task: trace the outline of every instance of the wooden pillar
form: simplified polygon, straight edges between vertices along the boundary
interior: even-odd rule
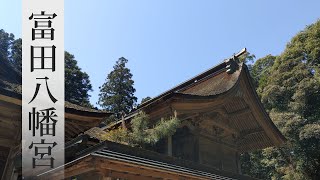
[[[169,156],[172,156],[172,136],[169,136],[167,140],[168,142],[168,146],[167,144],[168,149],[167,152]]]
[[[241,168],[240,155],[237,151],[236,153],[236,160],[238,172],[240,174],[242,174]]]

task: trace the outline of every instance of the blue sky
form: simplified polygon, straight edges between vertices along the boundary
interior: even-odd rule
[[[297,0],[273,0],[263,1],[249,0],[245,1],[231,0],[220,1],[210,0],[94,0],[87,1],[70,0],[65,0],[65,49],[75,55],[80,67],[89,74],[94,90],[91,94],[91,101],[94,105],[98,99],[99,88],[104,82],[107,75],[111,70],[116,60],[122,56],[129,60],[128,66],[133,74],[138,102],[144,97],[149,96],[153,97],[187,79],[215,65],[245,47],[258,58],[262,57],[268,54],[279,55],[284,49],[286,44],[295,34],[320,18],[320,1],[316,0],[301,1]],[[0,29],[13,33],[19,38],[21,34],[21,0],[3,0],[0,7]]]

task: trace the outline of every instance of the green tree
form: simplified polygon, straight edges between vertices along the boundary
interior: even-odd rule
[[[90,96],[88,91],[92,91],[92,86],[90,82],[88,74],[82,71],[80,67],[78,66],[74,56],[68,52],[65,52],[65,100],[72,103],[83,106],[88,107],[94,107],[90,104],[89,100]]]
[[[89,100],[90,96],[88,93],[92,90],[92,86],[90,82],[88,74],[82,71],[77,64],[77,61],[75,60],[73,55],[67,52],[65,52],[65,100],[72,103],[82,106],[89,107],[94,107],[90,104]],[[20,39],[16,39],[18,40],[13,41],[11,53],[11,61],[13,65],[17,70],[21,72],[22,62],[22,54],[21,49],[22,43],[21,45],[22,40]]]
[[[14,35],[6,32],[2,29],[0,29],[0,86],[3,87],[10,86],[12,88],[14,85],[18,93],[21,89],[21,88],[12,84],[21,84],[21,72],[20,72],[15,69],[11,60],[12,55],[14,51],[12,48],[14,41]],[[3,82],[4,81],[12,83],[9,85],[8,84]]]
[[[22,42],[21,38],[15,40],[14,37],[14,36],[11,32],[10,34],[6,32],[2,29],[0,29],[0,60],[4,60],[10,62],[15,68],[21,72],[22,58]]]
[[[255,58],[256,58],[254,54],[251,54],[250,52],[246,52],[239,57],[238,58],[240,62],[243,62],[247,64],[252,63],[254,62]]]
[[[140,103],[140,104],[144,104],[143,103],[148,101],[152,99],[152,98],[148,96],[144,98],[143,97]]]
[[[245,153],[240,156],[241,166],[241,170],[243,174],[247,174],[253,177],[260,179],[271,179],[271,176],[270,171],[271,173],[274,168],[266,165],[263,161],[265,158],[261,151],[254,151],[256,152],[246,153]]]
[[[246,64],[250,72],[251,72],[252,68],[252,63],[254,62],[255,58],[256,58],[254,54],[252,54],[249,52],[245,52],[245,53],[238,57],[239,62],[242,62]]]
[[[14,40],[14,36],[11,32],[10,34],[6,32],[2,29],[0,29],[0,58],[1,62],[2,60],[6,61],[10,61],[11,51],[11,47]]]
[[[22,39],[20,38],[15,40],[14,40],[12,44],[11,51],[11,61],[13,65],[17,70],[21,72],[22,70]]]
[[[88,74],[82,71],[80,67],[78,66],[74,56],[68,52],[65,52],[65,100],[72,103],[83,106],[88,107],[93,107],[89,101],[90,96],[88,93],[92,90],[92,86],[90,82]],[[20,38],[15,40],[13,34],[6,33],[2,28],[0,31],[0,60],[7,61],[3,63],[8,63],[21,73],[22,67],[22,39]],[[3,73],[8,75],[9,74],[14,74],[3,68]],[[21,83],[21,80],[17,82],[17,83]]]
[[[267,84],[268,83],[268,79],[270,76],[270,71],[273,65],[276,58],[276,56],[268,55],[264,57],[257,60],[253,65],[250,72],[254,82],[256,88],[259,95],[261,95],[262,92],[264,88]]]
[[[276,125],[288,140],[284,146],[276,148],[268,148],[259,152],[261,158],[255,160],[253,152],[249,154],[251,163],[256,164],[259,160],[262,167],[261,174],[265,174],[264,178],[283,179],[320,179],[320,82],[320,20],[300,32],[288,43],[286,48],[282,54],[276,57],[272,56],[268,56],[257,61],[252,70],[252,74],[257,82],[259,92],[261,99],[271,118]],[[244,171],[256,177],[260,170],[255,169],[258,173],[253,173],[249,171],[250,167],[245,167],[245,163],[248,162],[248,156],[243,164]],[[262,171],[267,170],[267,173]]]
[[[126,67],[127,59],[120,57],[114,66],[113,72],[112,70],[108,75],[105,83],[100,87],[100,91],[98,104],[107,110],[114,112],[117,118],[119,118],[124,114],[129,113],[133,109],[133,105],[136,103],[137,99],[134,95],[135,91],[136,91],[134,87],[133,88],[134,82],[132,79],[132,75],[129,68]]]
[[[115,130],[112,130],[108,132],[103,134],[101,140],[107,140],[125,144],[132,146],[145,148],[147,146],[156,144],[159,140],[174,134],[179,126],[181,122],[175,117],[173,117],[166,119],[163,118],[154,125],[150,124],[150,119],[148,115],[141,110],[132,120],[130,125],[130,129],[125,129],[121,127]]]

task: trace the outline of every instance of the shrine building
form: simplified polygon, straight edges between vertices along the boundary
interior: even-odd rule
[[[110,112],[103,111],[81,107],[67,102],[65,104],[65,152],[66,162],[63,167],[58,167],[50,171],[39,173],[36,179],[55,179],[82,180],[90,179],[105,180],[123,179],[127,180],[154,179],[215,179],[219,180],[244,179],[255,179],[241,173],[240,153],[249,152],[269,147],[282,145],[286,140],[271,120],[260,101],[254,86],[247,66],[237,59],[246,51],[244,50],[217,65],[138,106],[135,110],[117,122],[107,126],[102,127],[100,123],[110,116]],[[6,75],[2,74],[3,69],[1,64],[0,71],[0,128],[0,174],[3,180],[15,180],[21,178],[21,92],[20,88],[21,78],[17,72],[10,72],[13,78],[8,79]],[[174,116],[181,122],[174,135],[161,140],[151,148],[145,149],[133,147],[108,141],[101,141],[96,135],[100,132],[109,132],[123,126],[130,126],[130,121],[141,111],[148,113],[151,123],[156,123],[162,118]]]

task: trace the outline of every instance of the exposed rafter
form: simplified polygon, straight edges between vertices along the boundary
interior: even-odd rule
[[[237,117],[248,114],[249,113],[251,113],[251,111],[249,107],[247,107],[233,112],[232,113],[228,113],[228,117],[236,117],[237,115]]]

